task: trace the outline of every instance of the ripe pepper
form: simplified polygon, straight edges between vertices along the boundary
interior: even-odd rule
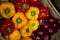
[[[40,13],[38,8],[36,7],[31,6],[30,8],[25,14],[28,19],[33,20],[38,19],[38,17],[39,13]]]
[[[32,38],[28,37],[23,37],[22,40],[34,40]]]
[[[22,0],[9,0],[9,2],[12,2],[14,4],[21,1]]]
[[[5,39],[8,40],[20,40],[21,39],[21,35],[19,31],[15,29],[13,33],[7,36],[5,36]]]
[[[29,25],[25,25],[24,27],[20,29],[20,30],[22,37],[26,37],[31,36],[32,32],[33,32],[30,26]]]
[[[29,3],[25,0],[21,0],[21,2],[19,2],[15,3],[16,8],[20,11],[25,12],[30,8],[30,7]]]
[[[39,19],[44,19],[48,17],[49,16],[49,12],[48,8],[43,6],[44,5],[40,5],[39,8],[40,10]]]
[[[33,31],[37,30],[39,26],[39,21],[37,20],[31,20],[30,19],[29,24]]]
[[[9,2],[2,2],[0,6],[1,7],[0,12],[1,10],[1,16],[5,18],[11,18],[15,13],[15,8],[13,4]]]
[[[23,12],[17,12],[12,19],[13,23],[14,21],[15,27],[16,29],[20,29],[21,28],[25,25],[27,24],[27,19],[24,14]]]
[[[37,6],[40,2],[40,0],[28,0],[29,3],[33,6]]]
[[[13,22],[9,20],[5,20],[2,24],[1,27],[1,31],[4,35],[8,35],[12,33],[14,31],[15,27],[14,23]]]

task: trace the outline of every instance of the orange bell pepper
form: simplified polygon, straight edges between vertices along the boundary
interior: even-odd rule
[[[11,34],[7,36],[5,36],[5,39],[8,40],[20,40],[21,39],[21,35],[19,31],[17,30],[13,30],[15,31]]]
[[[32,38],[28,37],[23,37],[22,40],[32,40]]]
[[[33,32],[30,26],[29,25],[25,25],[24,27],[20,29],[20,30],[22,37],[26,37],[31,36],[32,32]]]
[[[12,19],[12,20],[14,23],[16,28],[19,29],[26,25],[27,23],[27,19],[24,14],[23,12],[17,12]]]
[[[2,17],[7,19],[12,17],[15,13],[15,8],[13,4],[9,2],[2,2],[0,6],[0,10],[1,14]]]

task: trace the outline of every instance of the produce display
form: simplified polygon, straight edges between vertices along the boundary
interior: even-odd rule
[[[52,35],[57,32],[58,29],[60,29],[60,24],[58,22],[59,20],[55,18],[51,15],[50,10],[49,8],[44,6],[44,5],[40,3],[42,1],[38,0],[10,0],[7,2],[1,2],[0,5],[1,3],[0,8],[0,30],[2,37],[3,38],[6,40],[50,40],[51,39],[51,35]],[[3,40],[4,39],[2,39],[2,40]]]

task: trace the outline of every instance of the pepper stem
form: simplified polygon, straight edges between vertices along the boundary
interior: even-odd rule
[[[17,18],[16,22],[19,23],[23,22],[22,21],[22,19],[21,18]]]
[[[35,23],[32,23],[32,26],[35,26]]]
[[[27,8],[27,4],[25,3],[23,3],[22,6],[22,8],[25,8],[23,9]]]
[[[8,33],[11,29],[9,25],[6,29],[6,30]]]
[[[28,27],[26,30],[27,34],[29,31]]]
[[[8,14],[10,13],[10,9],[8,7],[6,10],[5,8],[5,13]]]
[[[44,16],[45,14],[43,11],[41,15]]]
[[[35,16],[36,14],[35,10],[34,12],[33,10],[31,13],[32,16]]]

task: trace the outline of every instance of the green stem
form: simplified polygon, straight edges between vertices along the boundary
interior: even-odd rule
[[[43,11],[41,15],[44,16],[45,14]]]
[[[8,32],[12,29],[11,28],[9,25],[6,29],[7,33]]]
[[[32,23],[33,28],[35,25],[35,23]]]
[[[17,18],[16,21],[17,23],[21,23],[22,21],[22,19],[21,18]]]
[[[5,13],[8,14],[10,13],[10,9],[8,7],[6,10],[5,8]]]
[[[28,27],[26,30],[27,34],[29,31]]]
[[[23,3],[22,6],[22,8],[25,8],[23,9],[27,8],[27,4],[25,3]]]
[[[36,12],[32,11],[31,14],[33,16],[37,15],[36,14]]]

